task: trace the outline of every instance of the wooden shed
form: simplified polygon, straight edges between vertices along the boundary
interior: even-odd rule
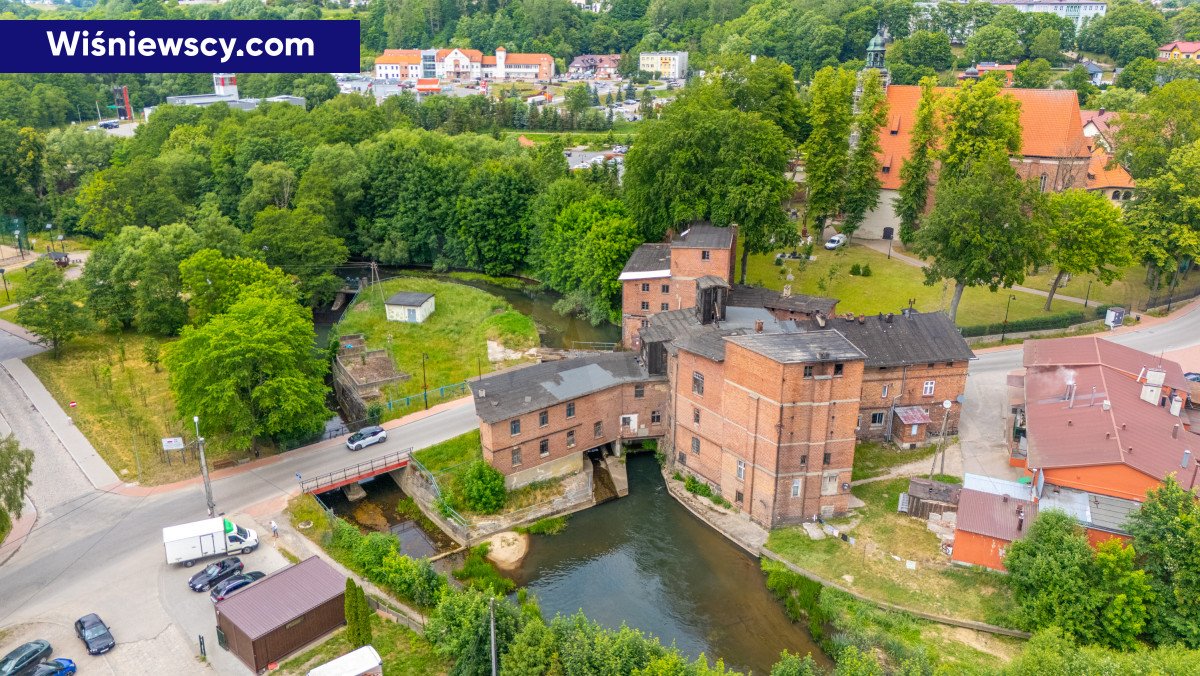
[[[385,301],[386,318],[390,321],[395,321],[413,323],[421,323],[435,310],[435,302],[433,294],[416,292],[398,292]]]
[[[345,623],[344,606],[345,577],[320,558],[315,556],[276,572],[216,604],[217,636],[219,645],[232,652],[256,673],[335,629]]]

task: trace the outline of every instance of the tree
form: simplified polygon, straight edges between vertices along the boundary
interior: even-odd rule
[[[992,148],[984,155],[960,165],[962,176],[944,171],[936,187],[935,206],[913,239],[914,253],[933,260],[925,269],[926,283],[931,284],[943,279],[955,281],[955,289],[949,312],[951,321],[955,320],[960,300],[966,287],[986,286],[993,292],[1000,287],[1010,287],[1023,281],[1027,269],[1041,260],[1043,247],[1041,234],[1031,214],[1036,198],[1031,189],[1020,180],[1011,166],[1006,152],[999,148]]]
[[[298,185],[295,202],[298,208],[305,208],[324,217],[333,234],[347,238],[353,231],[354,216],[359,212],[359,205],[365,193],[363,188],[367,178],[366,169],[353,148],[344,142],[334,145],[323,145],[313,149],[312,157]]]
[[[271,204],[254,217],[254,227],[245,237],[246,247],[271,265],[299,278],[301,293],[308,304],[314,308],[331,300],[343,283],[332,271],[348,259],[348,251],[341,239],[330,234],[323,218],[305,209],[281,209]]]
[[[315,353],[315,334],[310,312],[290,300],[266,293],[259,295],[246,294],[226,312],[200,327],[185,327],[180,340],[168,347],[165,358],[178,411],[200,416],[209,432],[227,433],[233,444],[245,447],[254,439],[300,440],[322,429],[329,414],[325,406],[326,387],[323,379],[328,366]]]
[[[852,106],[856,79],[853,71],[827,67],[817,73],[810,88],[811,94],[810,118],[813,130],[801,149],[804,160],[807,188],[806,219],[809,212],[817,219],[819,229],[823,227],[826,218],[836,215],[842,206],[845,195],[846,172],[849,153],[849,137],[853,121]]]
[[[489,607],[494,599],[491,595],[474,588],[469,588],[453,594],[444,594],[429,618],[426,633],[438,654],[455,660],[451,676],[464,676],[490,673],[490,622]],[[502,600],[495,600],[494,607],[495,643],[498,653],[503,656],[521,627],[519,613],[513,605]]]
[[[366,636],[367,632],[361,626],[362,614],[359,609],[360,601],[358,594],[360,589],[351,577],[347,577],[345,586],[344,599],[344,614],[346,622],[346,637],[347,641],[353,649],[361,648],[369,644],[369,640]]]
[[[553,633],[539,616],[527,621],[521,630],[514,638],[501,658],[500,673],[506,676],[522,676],[528,674],[552,674],[555,667],[561,668],[556,652],[556,642]]]
[[[1130,516],[1127,526],[1156,600],[1149,618],[1148,634],[1159,644],[1179,643],[1194,649],[1200,646],[1200,506],[1193,492],[1180,485],[1180,480],[1187,486],[1192,479],[1185,470],[1181,480],[1169,475],[1159,487],[1149,491],[1139,510]]]
[[[28,488],[32,483],[30,477],[35,457],[32,451],[21,447],[16,435],[10,432],[7,436],[0,438],[0,508],[8,517],[19,518],[23,510],[25,495]]]
[[[932,174],[937,154],[937,145],[939,134],[936,106],[936,78],[926,78],[921,81],[922,94],[919,102],[910,139],[910,154],[902,163],[900,172],[901,184],[895,210],[900,219],[900,239],[907,245],[911,243],[927,208]]]
[[[39,342],[50,347],[56,360],[60,355],[63,345],[91,326],[85,310],[80,302],[82,294],[78,282],[65,280],[63,271],[49,261],[44,259],[27,266],[25,284],[19,288],[20,305],[17,311],[17,322],[39,336]]]
[[[714,83],[734,108],[743,112],[754,112],[776,125],[793,142],[802,142],[809,132],[806,107],[797,94],[792,67],[784,62],[768,57],[759,57],[753,61],[745,54],[730,54],[720,57],[716,71],[708,81]]]
[[[949,37],[945,33],[922,30],[916,30],[907,37],[896,42],[888,56],[890,60],[894,60],[908,64],[914,67],[929,67],[936,71],[948,70],[953,64],[954,58]]]
[[[574,115],[580,115],[591,106],[591,93],[587,84],[583,83],[578,83],[568,88],[564,95],[564,105],[569,112]]]
[[[1200,198],[1200,184],[1191,178],[1200,168],[1200,139],[1188,145],[1174,149],[1167,158],[1164,173],[1140,180],[1136,199],[1126,207],[1125,218],[1135,235],[1134,252],[1149,270],[1151,288],[1158,289],[1163,271],[1170,273],[1168,281],[1173,287],[1179,281],[1179,270],[1185,261],[1200,256],[1200,215],[1194,206]],[[1155,146],[1151,150],[1158,151],[1157,141],[1151,141]],[[1118,139],[1124,134],[1123,130],[1118,133]]]
[[[503,474],[484,461],[478,459],[468,467],[461,479],[461,488],[465,505],[473,511],[488,514],[497,512],[504,504],[507,494]]]
[[[941,162],[939,177],[958,178],[965,174],[967,165],[977,159],[992,155],[1018,153],[1022,143],[1018,104],[1012,97],[1002,92],[1000,84],[990,78],[964,84],[954,94],[943,100],[941,111],[943,123],[942,148],[938,158]]]
[[[1091,639],[1097,643],[1121,650],[1134,650],[1138,645],[1137,638],[1142,634],[1149,615],[1149,606],[1153,596],[1146,572],[1135,567],[1135,551],[1133,547],[1125,546],[1119,538],[1111,538],[1097,545],[1093,559],[1092,588],[1099,596],[1099,613],[1092,618],[1097,622]]]
[[[284,162],[274,162],[268,163],[256,162],[249,169],[246,175],[251,184],[240,201],[239,208],[242,223],[247,225],[251,224],[256,215],[269,205],[279,210],[287,209],[291,203],[296,184],[295,172]]]
[[[841,232],[850,238],[864,220],[866,213],[878,207],[881,181],[878,177],[880,166],[880,154],[879,132],[887,119],[887,102],[879,72],[871,68],[861,75],[861,93],[858,103],[858,110],[854,119],[854,129],[858,141],[851,153],[847,170],[844,205],[845,216]]]
[[[1022,61],[1015,69],[1013,86],[1019,88],[1038,89],[1047,88],[1051,81],[1051,64],[1043,58],[1032,60]]]
[[[300,295],[294,279],[282,271],[256,259],[240,257],[228,258],[215,249],[203,249],[182,262],[179,266],[182,288],[189,298],[188,304],[194,324],[200,325],[225,312],[246,293],[266,292],[298,302]]]
[[[1118,158],[1136,180],[1140,180],[1161,173],[1170,168],[1169,157],[1176,149],[1189,145],[1200,139],[1200,80],[1175,80],[1152,91],[1143,102],[1137,115],[1130,114],[1118,116],[1116,138]]]
[[[1066,275],[1092,274],[1105,286],[1120,278],[1122,269],[1133,262],[1131,247],[1133,235],[1123,221],[1121,212],[1104,194],[1080,189],[1072,189],[1048,196],[1046,242],[1049,247],[1049,259],[1058,271],[1050,287],[1045,306],[1045,311],[1050,311],[1054,296]]]
[[[1081,104],[1099,90],[1093,83],[1090,75],[1082,65],[1077,65],[1061,78],[1060,82],[1061,88],[1070,89],[1075,90]]]
[[[357,621],[359,636],[361,643],[360,647],[371,644],[372,640],[372,628],[371,623],[374,613],[366,596],[364,587],[356,585],[355,589]]]
[[[1036,35],[1029,47],[1029,59],[1034,60],[1043,59],[1050,65],[1056,65],[1062,60],[1061,48],[1062,37],[1060,31],[1050,28],[1045,28]]]
[[[1092,551],[1080,526],[1066,513],[1056,510],[1045,510],[1038,513],[1025,536],[1009,545],[1003,562],[1009,573],[1008,580],[1019,608],[1021,625],[1029,627],[1061,626],[1066,633],[1084,641],[1092,635],[1096,621],[1096,604],[1088,585],[1091,578]]]
[[[779,661],[774,664],[769,676],[817,676],[822,673],[809,653],[802,657],[798,654],[794,654],[785,649],[781,654]]]
[[[1156,78],[1158,70],[1158,65],[1153,59],[1145,57],[1139,57],[1134,59],[1118,73],[1114,84],[1118,87],[1135,90],[1144,93],[1150,92],[1156,85]]]
[[[143,344],[143,360],[149,365],[151,365],[157,374],[160,370],[161,349],[159,342],[151,338],[146,340]]]
[[[976,63],[983,62],[1011,63],[1022,56],[1024,50],[1016,33],[1008,29],[992,25],[987,25],[980,28],[966,41],[966,55],[968,59]]]

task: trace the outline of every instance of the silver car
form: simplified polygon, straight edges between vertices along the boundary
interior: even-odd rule
[[[387,437],[386,431],[381,426],[369,426],[351,435],[346,442],[347,448],[352,451],[356,451],[371,445],[385,441]]]

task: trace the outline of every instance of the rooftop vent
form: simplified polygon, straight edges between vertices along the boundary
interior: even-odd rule
[[[1102,409],[1103,411],[1107,411],[1111,410],[1111,402],[1107,399],[1105,399],[1102,404]]]
[[[858,323],[861,325],[865,324],[865,315],[860,314],[857,318]]]
[[[531,403],[532,398],[530,397],[532,396],[525,396],[524,399],[525,403]]]
[[[764,329],[764,322],[761,320],[755,320],[755,334],[761,334]]]

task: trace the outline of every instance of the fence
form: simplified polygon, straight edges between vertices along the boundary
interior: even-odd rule
[[[408,462],[412,451],[411,447],[406,449],[392,453],[311,478],[301,478],[299,482],[303,492],[307,493],[316,491],[320,489],[353,481],[368,475],[377,474],[404,466]]]

